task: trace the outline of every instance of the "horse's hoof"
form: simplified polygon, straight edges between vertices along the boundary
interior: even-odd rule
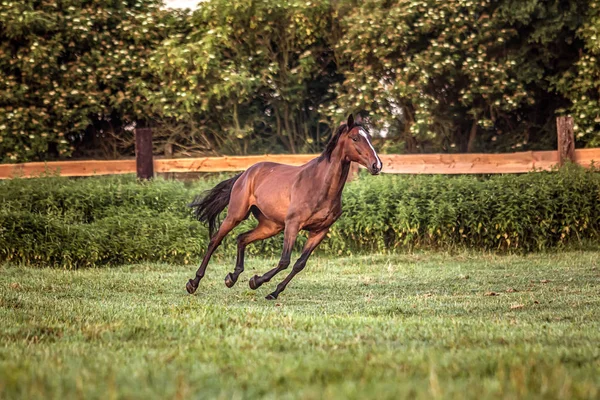
[[[198,287],[193,285],[193,281],[191,279],[187,282],[186,287],[186,289],[189,294],[194,294]]]
[[[256,280],[259,278],[258,275],[254,275],[249,281],[249,286],[252,290],[256,290],[260,285],[257,284]]]
[[[233,278],[233,275],[230,273],[228,273],[225,278],[225,285],[229,288],[233,287],[234,286],[236,282]]]
[[[265,297],[265,299],[270,300],[275,300],[277,299],[277,295],[273,293],[270,294]]]

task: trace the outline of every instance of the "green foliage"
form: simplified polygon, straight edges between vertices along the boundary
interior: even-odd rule
[[[598,42],[600,5],[594,0],[560,1],[516,0],[424,0],[314,1],[212,0],[200,2],[195,12],[162,9],[159,1],[65,1],[60,4],[28,0],[3,2],[0,8],[0,162],[9,162],[77,156],[114,157],[133,154],[132,123],[153,125],[156,150],[170,154],[240,154],[319,151],[330,134],[330,129],[351,111],[367,113],[374,125],[373,133],[387,135],[380,148],[385,152],[456,152],[555,149],[555,115],[570,112],[576,120],[578,146],[598,146],[600,128]]]
[[[80,1],[44,2],[25,0],[21,1],[4,1],[0,9],[0,162],[11,162],[70,155],[87,131],[92,136],[102,136],[108,131],[116,130],[144,115],[148,110],[141,96],[144,90],[157,84],[146,71],[146,65],[153,48],[168,35],[168,25],[178,16],[159,9],[160,1]]]
[[[439,150],[470,152],[478,148],[511,149],[553,145],[553,128],[554,110],[564,101],[548,88],[548,81],[576,59],[572,46],[581,12],[589,7],[587,1],[562,2],[558,1],[541,2],[537,0],[517,1],[488,1],[456,0],[450,1],[376,0],[361,3],[359,7],[348,12],[342,22],[343,38],[335,44],[342,61],[340,68],[346,79],[338,85],[336,101],[328,107],[330,115],[344,114],[347,108],[368,110],[378,125],[404,142],[407,151]]]
[[[344,215],[332,230],[332,240],[324,245],[334,250],[352,252],[355,248],[382,251],[406,248],[478,248],[517,251],[535,251],[579,242],[585,239],[598,240],[600,232],[600,175],[574,166],[568,166],[555,173],[541,172],[517,175],[492,176],[488,179],[480,179],[470,176],[449,177],[445,176],[387,176],[383,179],[372,179],[367,177],[358,184],[350,184],[345,194]]]
[[[151,183],[141,183],[130,177],[96,178],[71,181],[58,178],[44,178],[32,180],[15,180],[3,183],[3,193],[0,197],[2,227],[0,236],[3,243],[2,258],[69,267],[115,264],[145,260],[158,260],[173,259],[182,262],[189,262],[191,254],[198,255],[201,251],[202,240],[195,240],[206,236],[206,229],[190,218],[190,212],[186,205],[190,199],[190,194],[181,183],[158,180]]]
[[[582,142],[594,147],[600,146],[600,60],[600,4],[594,0],[590,5],[585,21],[578,31],[578,35],[585,42],[579,59],[573,66],[571,70],[556,79],[555,88],[571,100],[571,104],[567,111],[573,115],[575,122],[576,137]]]
[[[326,99],[313,82],[325,80],[319,75],[333,62],[325,37],[331,29],[331,6],[326,2],[311,2],[291,0],[273,2],[245,0],[234,1],[214,0],[200,3],[190,20],[190,32],[163,43],[157,50],[150,65],[153,73],[163,81],[170,82],[148,98],[162,116],[183,123],[190,119],[203,121],[193,133],[221,150],[236,153],[285,151],[296,153],[301,145],[303,151],[312,150],[313,134],[320,117],[315,108]]]
[[[518,175],[493,176],[485,179],[471,176],[448,177],[440,176],[362,176],[347,186],[344,193],[344,214],[332,228],[320,251],[330,254],[349,254],[375,251],[391,252],[417,248],[451,249],[464,248],[525,252],[597,241],[600,237],[600,175],[575,166],[568,166],[554,173],[541,172]],[[0,182],[0,259],[35,265],[58,265],[70,268],[107,264],[111,265],[143,261],[195,262],[202,256],[207,242],[207,228],[192,219],[190,210],[186,206],[196,194],[213,186],[223,177],[217,177],[188,186],[180,182],[168,181],[138,182],[130,177],[80,179],[46,178]],[[276,237],[249,247],[250,254],[279,254],[282,238]],[[249,219],[227,237],[221,248],[221,254],[235,254],[235,234],[250,230],[255,222]]]

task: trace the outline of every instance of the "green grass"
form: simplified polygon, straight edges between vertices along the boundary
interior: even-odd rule
[[[254,292],[247,287],[247,279],[274,266],[277,260],[248,257],[247,270],[233,290],[225,287],[222,280],[232,266],[231,260],[212,263],[196,295],[187,295],[183,287],[195,267],[158,264],[133,265],[119,268],[70,271],[9,266],[0,266],[0,399],[73,398],[306,398],[423,398],[600,398],[600,252],[571,252],[559,254],[536,254],[531,256],[427,253],[404,255],[381,255],[333,259],[315,257],[275,303],[262,299],[286,273]]]

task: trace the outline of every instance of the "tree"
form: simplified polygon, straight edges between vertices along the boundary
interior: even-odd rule
[[[493,1],[456,0],[441,2],[430,0],[398,0],[393,2],[377,0],[360,4],[359,9],[346,14],[342,21],[343,37],[336,49],[345,81],[337,87],[338,97],[329,107],[329,115],[345,112],[340,105],[350,103],[357,109],[365,109],[405,145],[405,151],[446,150],[474,151],[478,136],[484,136],[498,148],[498,142],[504,142],[504,147],[526,147],[532,137],[541,141],[552,129],[546,122],[552,120],[554,109],[565,101],[549,89],[549,79],[562,72],[574,57],[573,45],[579,15],[587,2],[571,2],[527,0],[523,1]],[[487,143],[480,143],[478,148],[484,148]]]
[[[584,41],[584,46],[580,50],[580,56],[569,71],[555,79],[554,85],[558,91],[566,96],[571,102],[570,106],[560,112],[569,112],[574,116],[576,136],[579,142],[594,147],[600,146],[600,25],[600,6],[597,2],[591,1],[584,22],[578,31],[578,36]]]
[[[153,125],[156,146],[165,146],[165,153],[196,154],[287,152],[318,152],[328,137],[330,126],[351,112],[366,111],[377,130],[389,139],[382,142],[384,152],[503,151],[555,148],[555,114],[573,113],[578,131],[579,145],[600,143],[599,52],[600,6],[593,0],[445,0],[354,0],[326,1],[207,0],[194,12],[163,9],[160,0],[60,1],[4,1],[0,6],[0,161],[5,162],[97,155],[112,158],[133,153],[133,123]]]
[[[310,144],[320,137],[318,105],[326,99],[326,89],[331,78],[332,57],[325,37],[331,23],[331,12],[329,3],[288,0],[277,2],[246,0],[227,1],[215,0],[201,3],[191,18],[192,30],[188,35],[164,43],[155,55],[152,70],[161,80],[172,83],[163,86],[153,100],[156,105],[164,104],[164,115],[182,123],[197,121],[201,123],[201,134],[218,148],[228,152],[241,153],[285,150],[293,153],[311,148]]]
[[[66,0],[59,3],[44,1],[23,0],[3,3],[0,10],[0,146],[1,162],[11,162],[68,156],[86,137],[94,139],[95,146],[102,145],[101,137],[109,131],[118,131],[125,125],[143,117],[148,108],[141,95],[143,89],[153,83],[145,68],[152,49],[167,35],[169,22],[175,18],[174,13],[159,9],[160,1],[85,1]]]

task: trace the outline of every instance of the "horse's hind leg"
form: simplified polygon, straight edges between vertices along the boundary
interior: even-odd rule
[[[207,266],[213,253],[227,234],[241,222],[241,220],[237,220],[229,217],[229,214],[223,222],[215,235],[211,238],[207,247],[207,250],[200,266],[197,271],[194,279],[190,279],[186,285],[186,289],[191,295],[197,290],[200,280],[204,277]]]
[[[237,257],[235,269],[233,273],[229,273],[225,278],[225,285],[230,288],[237,282],[240,274],[244,271],[244,261],[245,247],[254,241],[266,239],[275,235],[281,231],[283,227],[273,222],[266,219],[262,216],[259,216],[259,224],[254,229],[239,235],[237,239],[238,248],[237,253]]]
[[[216,234],[210,239],[205,256],[204,257],[194,279],[190,279],[186,285],[186,289],[191,295],[196,291],[200,281],[204,276],[209,261],[213,253],[220,244],[224,237],[242,221],[247,218],[249,207],[247,198],[234,198],[233,193],[229,205],[228,214],[219,228]]]

